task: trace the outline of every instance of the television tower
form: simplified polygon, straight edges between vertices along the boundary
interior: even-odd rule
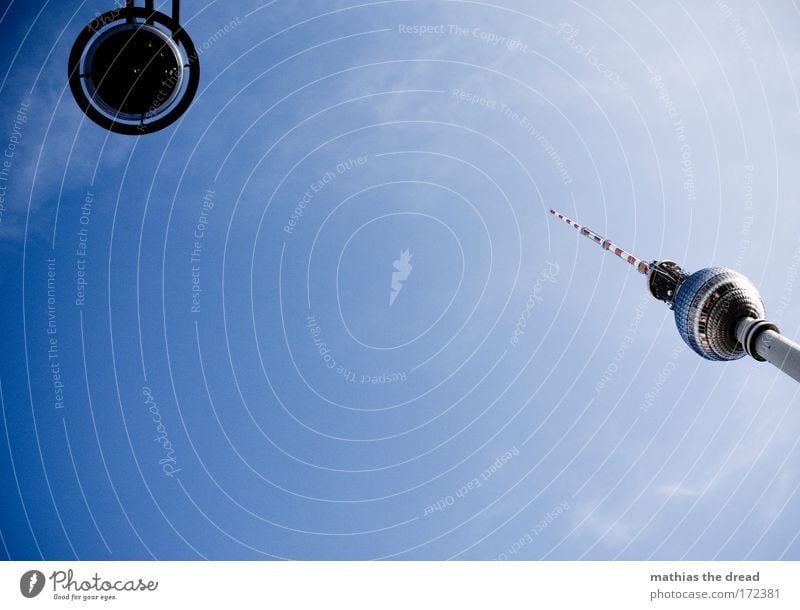
[[[764,307],[760,295],[749,279],[736,271],[720,267],[710,267],[688,274],[672,260],[645,262],[589,229],[578,224],[551,208],[549,212],[570,226],[627,262],[648,278],[648,287],[653,297],[667,303],[674,312],[676,325],[682,338],[693,351],[708,360],[736,360],[747,354],[759,361],[767,361],[800,382],[800,345],[781,335],[776,325],[766,320]]]

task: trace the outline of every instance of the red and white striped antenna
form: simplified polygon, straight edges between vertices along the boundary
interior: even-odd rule
[[[603,247],[603,249],[611,251],[619,257],[633,266],[641,273],[647,275],[649,272],[650,267],[648,263],[643,261],[612,242],[608,239],[604,238],[588,228],[580,225],[557,211],[550,209],[550,213],[556,216],[578,231],[583,235],[590,238]]]

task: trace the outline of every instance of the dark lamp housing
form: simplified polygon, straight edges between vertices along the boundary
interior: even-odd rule
[[[91,120],[110,131],[130,135],[140,135],[157,131],[175,122],[188,108],[196,92],[199,81],[199,63],[196,50],[190,38],[174,18],[148,8],[135,7],[130,4],[99,16],[83,29],[72,49],[69,59],[69,84],[78,105]]]

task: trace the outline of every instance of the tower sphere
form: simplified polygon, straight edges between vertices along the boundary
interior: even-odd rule
[[[700,270],[688,276],[679,286],[673,302],[675,321],[681,337],[698,355],[710,360],[734,360],[744,356],[745,352],[736,336],[736,326],[741,319],[747,317],[762,319],[765,315],[763,303],[758,292],[749,279],[734,270],[718,267],[713,267]]]

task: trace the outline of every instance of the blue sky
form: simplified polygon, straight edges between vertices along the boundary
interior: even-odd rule
[[[10,161],[0,224],[3,353],[0,363],[2,389],[0,555],[15,559],[800,559],[800,427],[797,384],[766,364],[705,362],[683,346],[668,308],[647,295],[644,278],[546,213],[555,207],[647,260],[673,258],[690,271],[713,265],[734,267],[754,280],[770,317],[788,337],[799,337],[798,87],[800,16],[793,7],[744,3],[555,3],[439,1],[213,2],[184,0],[181,19],[201,51],[201,87],[187,115],[163,132],[138,138],[109,134],[82,116],[66,87],[66,57],[79,28],[112,3],[11,2],[3,11],[0,145]],[[390,305],[396,262],[407,249],[411,267]],[[14,123],[23,102],[26,121]]]

